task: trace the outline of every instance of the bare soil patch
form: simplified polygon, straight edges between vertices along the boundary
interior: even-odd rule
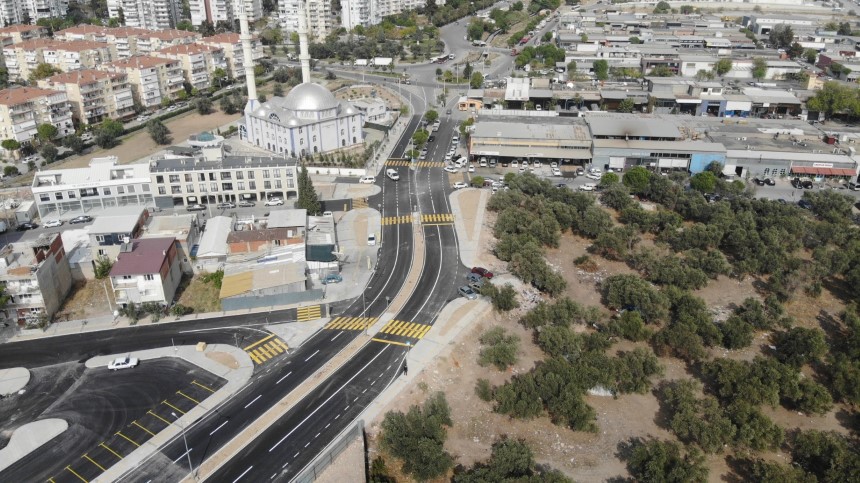
[[[227,353],[223,352],[216,351],[214,352],[207,352],[205,355],[206,357],[215,361],[231,369],[238,369],[239,363],[232,354]]]
[[[74,283],[69,294],[64,301],[54,318],[55,322],[60,322],[74,320],[82,320],[90,318],[104,316],[112,314],[112,310],[116,305],[109,280],[93,280],[91,281]]]
[[[198,274],[193,277],[184,277],[177,291],[180,295],[178,301],[179,304],[193,308],[195,313],[217,312],[221,311],[220,296],[220,289],[211,282],[204,282],[202,278],[204,274]]]

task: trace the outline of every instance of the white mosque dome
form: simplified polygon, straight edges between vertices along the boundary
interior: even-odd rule
[[[337,108],[338,102],[334,96],[329,90],[322,86],[314,83],[307,82],[300,84],[292,89],[284,99],[284,106],[289,109],[296,111],[317,111]]]

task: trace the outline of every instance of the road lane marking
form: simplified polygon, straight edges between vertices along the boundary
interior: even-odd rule
[[[324,428],[325,429],[327,429],[331,424],[332,423],[328,423]]]
[[[322,432],[318,433],[317,433],[314,439],[317,439],[321,433]]]
[[[275,343],[279,346],[283,348],[284,352],[285,351],[289,350],[289,346],[280,339],[275,339]]]
[[[411,347],[411,344],[394,341],[384,339],[372,338],[371,340],[373,341],[380,342],[388,344],[393,344],[407,347]]]
[[[155,433],[152,432],[146,428],[135,421],[132,421],[131,425],[132,424],[142,429],[146,432],[150,434],[151,436],[155,436]]]
[[[306,448],[309,446],[310,442],[307,442],[305,446],[303,447]]]
[[[168,425],[172,424],[171,423],[150,410],[148,410],[147,413],[157,418]]]
[[[49,478],[48,481],[51,483],[56,483],[54,479],[53,478]]]
[[[73,470],[68,466],[66,466],[65,469],[72,473],[74,475],[78,478],[85,483],[89,483],[88,481],[79,474]]]
[[[354,375],[337,390],[311,412],[306,418],[301,421],[279,441],[268,450],[271,452],[275,449],[294,432],[312,417],[326,404],[348,385],[383,353],[387,350],[388,346],[385,346],[368,362]]]
[[[339,414],[333,419],[337,420],[341,415],[342,414]]]
[[[83,457],[89,461],[103,471],[107,471],[106,468],[105,468],[99,464],[94,460],[86,454],[84,454]]]
[[[331,340],[330,338],[330,342],[335,340],[337,338],[345,332],[338,332]]]
[[[255,364],[259,365],[262,364],[263,360],[262,362],[259,358],[258,359],[254,352],[248,352],[248,353]]]
[[[255,342],[250,345],[245,347],[244,350],[247,351],[266,341],[276,336],[274,335],[276,334],[272,334],[268,336]]]
[[[213,393],[216,391],[208,387],[193,380],[192,383],[204,389],[210,391],[208,392]]]
[[[277,384],[278,384],[292,373],[292,371],[291,371],[279,379],[276,383]]]
[[[294,455],[294,459],[301,453],[299,452],[298,452]]]
[[[183,414],[185,414],[185,411],[183,411],[165,400],[162,403],[169,406],[170,407]]]
[[[211,436],[225,425],[229,422],[228,421],[224,421],[223,423],[216,428],[211,432],[210,431],[210,436]]]
[[[319,349],[317,350],[307,358],[306,357],[305,362],[307,362],[319,352]]]
[[[113,454],[119,459],[122,460],[123,458],[122,456],[112,449],[105,444],[105,442],[101,442],[103,443],[100,443],[100,446],[104,448]]]
[[[259,399],[262,395],[258,395],[257,397],[246,405],[245,404],[244,408],[247,408]]]
[[[233,483],[235,483],[237,482],[249,472],[253,467],[253,466],[254,465],[250,466],[241,474],[234,480],[233,479]]]
[[[140,447],[140,444],[136,443],[135,441],[121,433],[122,432],[120,432],[115,433],[115,434],[125,439],[133,444],[137,447]]]
[[[191,452],[192,450],[193,452],[193,448],[190,448],[190,449],[181,455],[176,459],[172,462],[175,464],[176,463]]]

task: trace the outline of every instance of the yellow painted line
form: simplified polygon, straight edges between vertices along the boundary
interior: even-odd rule
[[[384,332],[390,334],[397,335],[397,333],[400,329],[403,322],[395,320],[388,324],[388,329]]]
[[[276,334],[272,334],[268,336],[260,340],[259,340],[252,344],[244,348],[245,352],[252,348],[276,336],[274,335]]]
[[[283,349],[282,349],[276,344],[277,343],[271,342],[267,345],[268,350],[270,351],[274,354],[279,354],[283,353]]]
[[[210,392],[210,393],[214,393],[216,391],[208,387],[193,380],[192,383],[193,384],[198,386]]]
[[[51,483],[56,483],[54,479],[53,478],[49,478],[48,481]]]
[[[177,391],[177,395],[178,394],[188,399],[197,404],[200,404],[200,401],[198,401],[195,399],[185,394],[181,391]]]
[[[384,339],[372,338],[371,340],[373,341],[390,344],[405,346],[412,346],[410,345],[411,344],[394,341]]]
[[[106,468],[105,468],[99,464],[94,460],[86,454],[84,454],[83,457],[92,463],[104,472],[105,471],[107,471]]]
[[[350,330],[361,330],[364,323],[364,318],[352,318],[348,324],[343,327],[343,329]]]
[[[131,425],[132,424],[142,429],[146,432],[152,436],[155,436],[155,433],[152,432],[146,428],[135,421],[132,421]]]
[[[420,339],[424,337],[429,331],[429,330],[433,327],[429,325],[425,325],[423,330],[420,333],[417,338]]]
[[[155,417],[168,425],[172,424],[171,423],[150,410],[146,412]]]
[[[68,466],[66,466],[65,469],[72,473],[74,475],[78,478],[85,483],[89,483],[88,481],[79,474],[73,470]]]
[[[336,317],[324,326],[324,329],[334,329],[337,324],[339,324],[342,318],[340,317]]]
[[[174,406],[165,400],[164,399],[163,404],[167,405],[172,408],[178,411],[183,414],[185,414],[185,412],[175,406]]]
[[[283,342],[283,341],[279,339],[275,339],[276,343],[281,347],[282,347],[284,351],[290,350],[289,349],[288,345]]]
[[[122,460],[123,458],[122,456],[115,451],[109,447],[103,442],[99,444],[101,445],[100,446],[104,448],[113,454],[119,459]]]
[[[257,357],[254,352],[248,352],[248,353],[253,361],[257,364],[262,364],[262,360],[261,362]]]
[[[267,359],[272,357],[273,355],[269,353],[269,352],[266,346],[261,346],[256,349],[256,350],[261,357],[263,356]]]
[[[410,323],[406,333],[407,336],[411,337],[415,337],[415,333],[416,335],[420,330],[421,324],[414,323]]]
[[[140,444],[137,443],[133,440],[126,436],[120,432],[117,432],[116,435],[120,436],[133,444],[137,447],[140,447]]]
[[[257,355],[257,357],[261,362],[261,364],[267,360],[271,358],[267,353],[263,351],[259,348],[255,350]]]

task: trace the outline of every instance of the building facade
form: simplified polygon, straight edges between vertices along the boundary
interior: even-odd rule
[[[69,262],[65,252],[60,234],[50,234],[44,233],[34,240],[8,244],[0,250],[0,283],[4,284],[4,292],[9,298],[7,304],[2,310],[5,319],[24,326],[50,320],[57,312],[71,289],[72,280]]]
[[[153,29],[169,29],[175,27],[181,11],[181,1],[177,0],[107,0],[108,13],[110,18],[119,18],[121,11],[126,26]]]
[[[37,127],[41,124],[50,124],[57,128],[59,138],[74,133],[71,108],[66,93],[59,91],[28,87],[19,87],[0,90],[0,138],[5,139],[13,139],[19,142],[27,142],[33,139],[37,134]]]
[[[116,303],[124,307],[130,304],[155,303],[166,305],[171,303],[182,277],[174,238],[157,238],[137,239],[123,244],[110,272],[110,278]]]
[[[10,25],[6,27],[0,28],[0,39],[4,39],[4,43],[7,42],[11,44],[15,44],[34,39],[47,38],[49,35],[48,29],[45,27],[34,25]],[[0,10],[2,10],[2,5],[4,2],[0,1]]]
[[[26,41],[4,47],[3,52],[10,79],[26,80],[34,70],[41,64],[48,64],[64,72],[97,67],[112,60],[110,49],[107,44],[85,40],[63,41],[41,38]]]
[[[171,46],[160,50],[157,55],[179,61],[186,81],[195,89],[202,91],[209,88],[212,84],[212,72],[219,68],[226,70],[227,66],[223,50],[220,48],[198,43]]]
[[[90,240],[91,255],[94,260],[103,257],[114,261],[120,253],[121,246],[140,236],[149,216],[149,211],[140,206],[138,214],[107,216],[98,216],[87,229]]]
[[[199,43],[222,49],[227,66],[226,70],[229,76],[233,79],[243,79],[245,76],[242,46],[239,34],[227,32],[211,36],[202,38]],[[257,38],[251,39],[252,45],[252,58],[255,63],[264,57],[262,46]]]
[[[62,17],[66,15],[68,8],[68,0],[0,0],[0,23],[6,25],[34,23],[41,19]]]
[[[126,74],[135,97],[144,108],[151,109],[160,107],[163,99],[174,99],[184,87],[185,77],[179,60],[150,56],[136,56],[131,58],[105,65],[102,68],[110,72],[117,72]]]
[[[134,116],[134,102],[132,90],[125,73],[88,69],[60,74],[39,81],[39,87],[65,92],[72,109],[74,118],[82,124],[89,125],[97,124],[105,119],[115,119],[124,120]]]
[[[310,38],[320,40],[324,39],[332,30],[334,26],[334,18],[331,8],[331,2],[323,0],[283,0],[278,3],[278,15],[281,28],[287,33],[298,32],[298,27],[299,4],[304,2],[307,13],[308,20],[307,25]]]
[[[250,23],[263,18],[262,0],[189,0],[189,5],[191,16],[191,21],[194,26],[198,26],[205,22],[208,22],[214,25],[220,22],[226,22],[232,25],[238,19],[240,6],[243,2]]]

